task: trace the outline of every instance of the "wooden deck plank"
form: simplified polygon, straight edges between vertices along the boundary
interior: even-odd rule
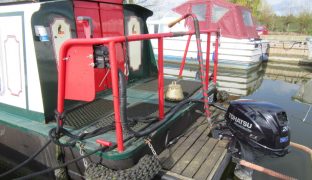
[[[161,153],[160,153],[158,157],[159,157],[161,164],[165,163],[165,162],[174,152],[189,136],[191,134],[196,130],[196,127],[202,123],[202,120],[199,118],[187,131],[184,136],[183,136],[178,140],[179,141],[167,149],[165,150]]]
[[[178,147],[169,158],[162,164],[164,169],[171,169],[176,163],[195,142],[201,135],[204,131],[206,128],[206,126],[199,126],[179,147],[179,149]]]
[[[208,135],[209,135],[210,130],[206,124],[206,128],[204,132],[196,141],[191,147],[176,164],[171,170],[173,172],[180,174],[188,165],[193,159],[196,155],[202,148],[208,140],[209,139]]]
[[[209,137],[210,130],[206,124],[201,124],[205,121],[205,117],[200,117],[188,130],[186,134],[179,139],[176,144],[173,145],[169,148],[160,154],[162,166],[164,171],[166,175],[179,179],[197,179],[201,180],[214,178],[217,171],[219,173],[220,164],[223,163],[225,155],[227,151],[226,148],[228,141],[224,140],[220,140]],[[218,119],[222,113],[215,113],[214,119]]]
[[[165,175],[168,175],[174,178],[174,179],[183,180],[194,180],[192,178],[186,177],[179,174],[175,173],[171,171],[169,171],[161,170],[161,173]]]
[[[198,170],[202,164],[206,159],[213,149],[217,143],[219,141],[216,139],[210,138],[202,148],[196,155],[194,159],[193,159],[182,173],[183,176],[189,177],[193,177]]]
[[[225,146],[225,145],[224,141],[219,141],[216,146],[207,158],[195,175],[194,178],[197,179],[201,180],[202,179],[207,179],[212,170],[217,162],[220,158],[224,150]]]
[[[214,176],[220,166],[220,165],[222,162],[227,152],[227,151],[225,148],[219,159],[214,166],[212,170],[207,179],[207,180],[211,180]]]
[[[200,116],[202,117],[199,117],[193,125],[188,129],[186,134],[180,138],[178,142],[174,145],[171,147],[171,151],[173,152],[176,151],[176,150],[190,135],[198,128],[200,124],[204,122],[205,118],[204,120],[204,117]]]

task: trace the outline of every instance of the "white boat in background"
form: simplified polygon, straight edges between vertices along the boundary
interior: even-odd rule
[[[247,69],[249,70],[243,69],[238,69],[220,68],[218,72],[217,81],[217,86],[218,90],[222,90],[227,92],[231,95],[236,96],[247,96],[251,94],[260,87],[264,77],[265,73],[265,67],[264,69],[265,64],[261,64],[255,68]],[[187,65],[184,69],[183,75],[183,79],[192,79],[197,76],[198,70],[195,65]],[[177,77],[179,73],[179,68],[175,67],[171,64],[167,64],[166,68],[164,69],[164,73],[168,76],[173,76]]]
[[[254,21],[249,10],[243,7],[221,0],[191,0],[181,4],[171,10],[158,20],[149,20],[147,21],[149,33],[174,32],[188,31],[193,29],[192,21],[182,21],[171,28],[168,27],[168,23],[187,13],[192,13],[196,15],[199,21],[200,29],[205,30],[213,28],[220,28],[221,34],[218,61],[219,68],[241,69],[246,70],[255,68],[260,65],[263,59],[266,59],[269,45],[268,46],[268,41],[259,39]],[[187,42],[187,37],[175,37],[177,38],[165,39],[164,42],[164,58],[166,63],[173,64],[181,61]],[[197,64],[197,53],[195,37],[192,37],[186,62],[188,64]],[[203,54],[206,58],[207,35],[201,35]],[[157,40],[151,42],[157,59]],[[215,43],[215,35],[212,35],[210,46],[213,47]],[[210,61],[213,62],[213,50],[210,54]],[[185,70],[183,73],[189,74]],[[174,68],[171,64],[170,68]]]
[[[251,94],[259,88],[263,81],[265,70],[262,66],[258,66],[258,67],[250,71],[242,70],[227,70],[223,69],[218,72],[217,81],[217,86],[218,90],[222,90],[227,92],[232,95],[237,96],[247,96]]]

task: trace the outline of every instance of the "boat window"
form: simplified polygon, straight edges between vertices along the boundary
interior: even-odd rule
[[[263,30],[265,28],[261,27],[256,27],[256,30],[259,31]]]
[[[213,5],[212,10],[212,22],[215,23],[219,21],[219,20],[230,10],[226,8],[221,6],[215,5]]]
[[[242,13],[243,19],[245,26],[253,26],[253,24],[252,17],[250,12],[246,10],[243,10]]]
[[[156,24],[154,26],[154,32],[152,33],[158,33],[159,26],[160,25]]]
[[[197,5],[192,5],[192,13],[196,15],[197,19],[200,21],[205,21],[206,17],[206,4],[195,4]]]

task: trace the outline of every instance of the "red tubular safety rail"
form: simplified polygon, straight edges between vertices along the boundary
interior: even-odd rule
[[[210,52],[211,36],[211,32],[207,32],[206,35],[207,33],[206,56],[206,72],[205,76],[206,86],[208,90],[209,80],[209,76],[210,60],[210,56],[211,50]],[[218,57],[219,39],[219,34],[217,33],[216,32],[215,47],[213,59],[214,63],[213,74],[214,74],[213,78],[213,82],[216,83],[217,78],[218,66],[217,67],[218,61]],[[181,63],[179,73],[179,78],[181,78],[183,73],[187,56],[188,48],[189,50],[189,45],[191,41],[192,34],[191,33],[188,37],[185,50],[184,49],[184,54]],[[202,30],[201,33],[203,32]]]
[[[115,46],[117,43],[121,43],[133,41],[137,41],[154,39],[158,39],[158,86],[159,108],[159,118],[163,119],[165,115],[164,112],[164,79],[163,68],[164,64],[163,55],[163,42],[164,38],[169,37],[173,37],[189,35],[190,36],[194,34],[194,32],[170,32],[172,33],[149,34],[133,35],[125,37],[126,36],[110,37],[104,38],[82,39],[71,39],[64,42],[60,48],[59,57],[58,87],[57,111],[60,115],[64,112],[65,90],[66,67],[67,53],[70,47],[80,45],[90,46],[99,44],[108,45],[110,54],[109,59],[111,69],[112,87],[114,108],[115,118],[116,136],[117,146],[118,152],[124,152],[124,146],[122,129],[120,117],[119,100],[118,75],[118,71],[116,55],[116,50]],[[205,30],[200,32],[203,34],[207,34],[210,42],[210,37],[211,33],[219,34],[218,30]],[[216,78],[217,64],[214,64],[214,78]],[[215,59],[217,58],[218,45],[216,42]],[[62,127],[63,123],[62,119],[57,119],[59,125]],[[207,88],[209,84],[208,78],[206,81]],[[209,63],[207,66],[207,71],[209,71]],[[207,46],[207,50],[210,52],[210,48]],[[219,36],[216,36],[217,40],[216,41],[217,43]],[[207,58],[207,62],[209,62],[209,58]],[[209,53],[207,56],[209,57]]]

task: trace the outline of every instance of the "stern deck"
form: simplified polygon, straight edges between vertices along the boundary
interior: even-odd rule
[[[209,137],[210,129],[205,121],[205,117],[201,116],[197,120],[187,131],[185,135],[179,139],[177,143],[162,152],[159,156],[163,168],[162,173],[168,176],[180,179],[220,179],[222,174],[229,162],[227,151],[227,146],[229,142],[226,140],[220,140]]]

